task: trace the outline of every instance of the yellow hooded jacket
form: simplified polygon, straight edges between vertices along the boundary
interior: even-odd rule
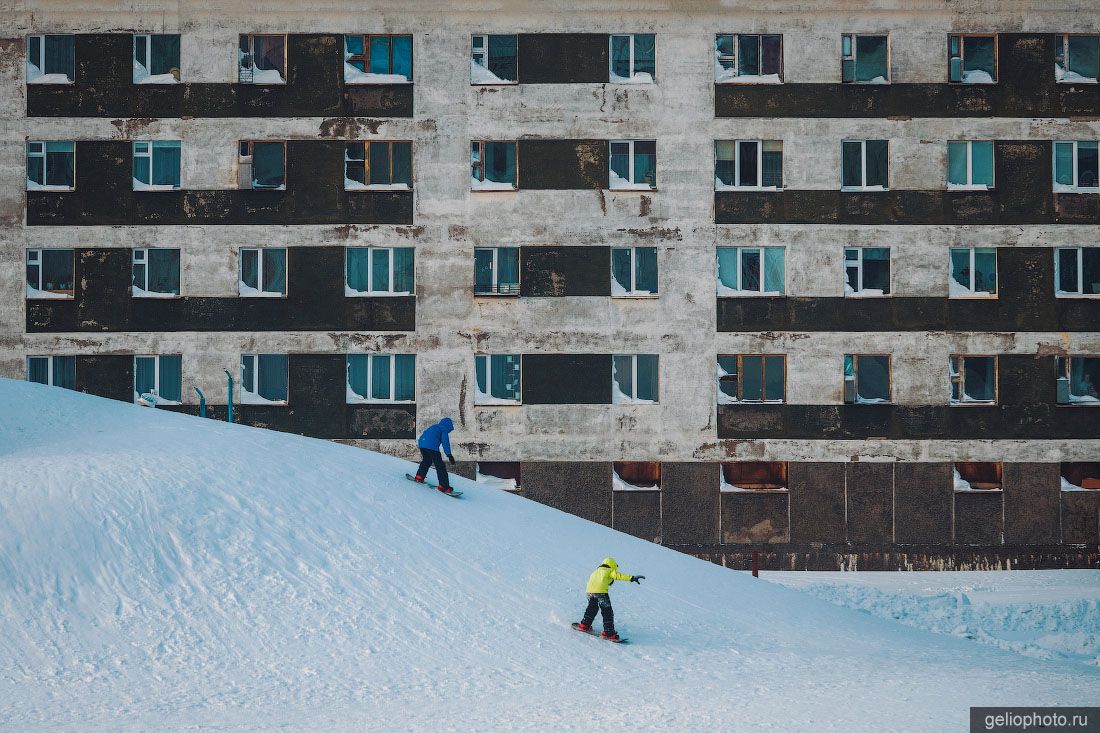
[[[616,562],[613,558],[608,557],[604,559],[599,567],[591,574],[587,584],[586,593],[598,593],[603,594],[607,593],[610,585],[616,580],[628,582],[632,580],[633,576],[624,574],[618,572],[618,566]]]

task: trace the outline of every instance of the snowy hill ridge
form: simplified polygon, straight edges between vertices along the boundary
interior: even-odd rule
[[[459,502],[403,480],[408,462],[328,442],[163,412],[24,382],[0,379],[0,730],[170,730],[201,727],[240,730],[581,730],[593,726],[652,730],[938,730],[963,728],[971,705],[1083,705],[1095,699],[1100,670],[1032,659],[868,616],[671,551],[491,488],[456,478],[467,497]],[[645,573],[645,584],[612,587],[618,628],[635,644],[614,646],[568,629],[583,609],[586,575],[610,553],[626,572]]]

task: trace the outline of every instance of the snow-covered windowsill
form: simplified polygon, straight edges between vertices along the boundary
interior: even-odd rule
[[[725,286],[719,283],[717,291],[717,297],[785,297],[785,293],[776,291],[760,291],[736,290]]]
[[[147,184],[136,179],[133,179],[133,191],[138,192],[156,192],[177,191],[181,190],[179,186],[169,185],[157,185]]]
[[[732,485],[723,480],[720,486],[721,493],[752,493],[756,494],[767,493],[775,493],[782,494],[789,493],[788,488],[784,487],[773,488],[769,487],[759,488],[748,488]]]
[[[68,192],[73,192],[75,187],[68,186],[46,185],[41,184],[28,180],[26,187],[28,191]]]
[[[658,299],[660,294],[643,291],[627,291],[629,292],[616,293],[612,293],[610,297],[614,299],[626,300],[637,299]]]
[[[862,186],[858,187],[854,186],[842,186],[840,189],[841,192],[857,193],[880,192],[884,192],[889,190],[887,187],[879,185],[877,186]]]
[[[521,406],[523,401],[497,397],[487,394],[481,390],[479,386],[475,385],[474,402],[474,406],[492,406],[496,407],[507,406]]]
[[[499,182],[488,180],[480,180],[471,176],[471,192],[513,192],[517,190],[517,186],[513,183],[509,182]]]
[[[60,299],[71,300],[74,298],[74,294],[59,293],[51,291],[43,291],[33,287],[28,284],[26,287],[26,299],[49,299],[56,300]]]
[[[351,85],[412,84],[412,80],[406,76],[401,74],[382,74],[362,71],[346,62],[344,63],[344,84]]]
[[[1073,299],[1095,299],[1100,298],[1100,294],[1069,293],[1064,291],[1056,291],[1056,298]]]
[[[1053,193],[1087,194],[1095,194],[1100,193],[1100,187],[1085,187],[1054,183],[1053,188]]]
[[[984,184],[958,184],[947,182],[946,191],[977,192],[990,191],[994,190],[992,186]]]
[[[770,74],[766,75],[744,75],[724,76],[715,80],[715,85],[738,85],[767,84],[774,85],[783,83],[778,74]]]
[[[148,291],[135,286],[131,286],[131,294],[133,298],[167,299],[173,299],[181,297],[179,293],[165,293],[153,291]]]
[[[354,180],[345,177],[344,186],[344,191],[407,191],[411,190],[410,186],[405,183],[377,184],[364,184]]]
[[[609,74],[609,83],[614,84],[643,85],[650,85],[655,83],[652,75],[647,72],[638,72],[629,77],[623,77],[611,72]]]
[[[413,295],[413,292],[395,291],[360,291],[352,289],[345,284],[344,293],[345,297],[408,297]]]
[[[281,298],[286,297],[286,292],[277,292],[263,291],[252,287],[246,284],[242,281],[238,281],[239,297],[258,298]]]
[[[242,387],[239,399],[240,404],[262,405],[283,406],[289,405],[287,400],[269,400],[256,393],[250,392]]]

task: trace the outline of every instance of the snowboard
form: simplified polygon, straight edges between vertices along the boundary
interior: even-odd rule
[[[449,496],[453,498],[459,498],[464,494],[461,492],[456,490],[449,494],[439,491],[439,493]],[[427,486],[432,486],[429,484],[423,483],[416,480],[414,476],[410,474],[405,474],[406,479],[415,483]],[[438,487],[436,490],[438,491]]]
[[[572,623],[572,628],[582,633],[609,641],[613,643],[625,644],[630,642],[629,640],[621,637],[617,640],[611,639],[606,639],[593,631],[585,631],[580,628],[578,623]]]

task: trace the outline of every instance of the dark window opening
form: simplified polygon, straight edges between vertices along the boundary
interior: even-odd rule
[[[769,462],[739,461],[721,463],[722,479],[722,489],[727,491],[748,490],[786,490],[788,483],[788,467],[786,462]]]

